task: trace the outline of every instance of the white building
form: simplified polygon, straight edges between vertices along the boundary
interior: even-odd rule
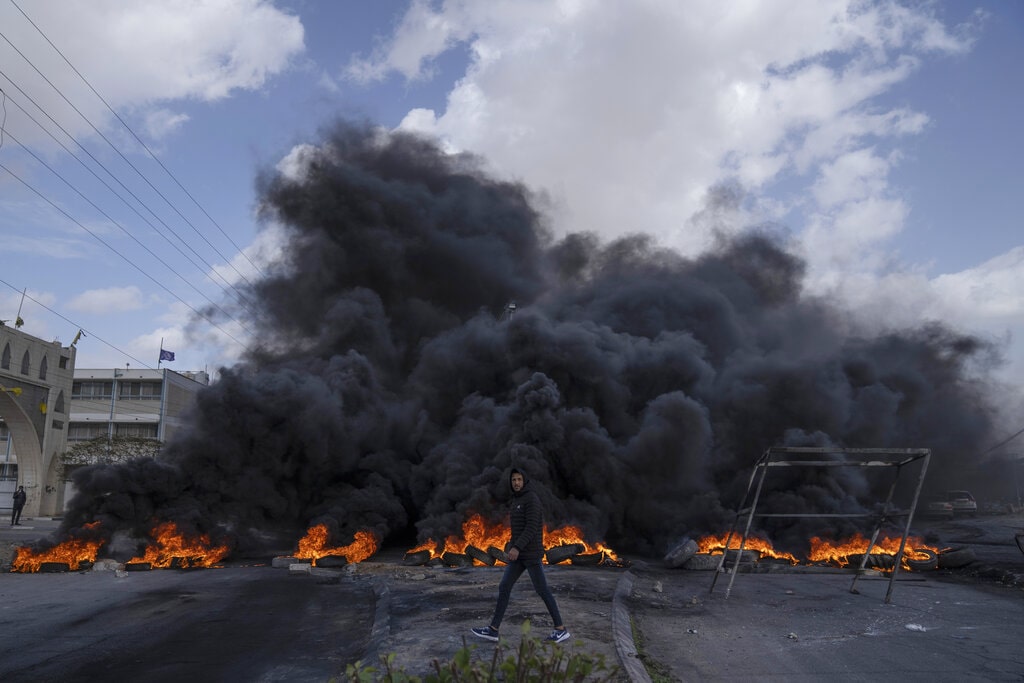
[[[73,446],[102,437],[108,438],[129,437],[165,442],[185,426],[184,417],[194,403],[197,393],[210,383],[207,372],[176,372],[169,369],[127,369],[75,369],[71,394],[67,441],[68,454],[63,458],[64,500],[69,501],[74,492],[69,476],[75,467],[107,461],[114,462],[116,458],[93,457],[81,458],[70,457]]]
[[[192,405],[198,392],[210,383],[206,372],[176,372],[165,368],[156,370],[126,368],[122,369],[75,369],[71,398],[70,418],[67,438],[69,446],[101,436],[130,436],[167,441],[182,425],[182,417]]]
[[[27,496],[24,517],[60,515],[73,492],[67,475],[77,466],[108,460],[104,458],[70,458],[70,447],[97,437],[129,436],[163,442],[184,426],[184,416],[191,407],[198,392],[210,383],[206,372],[177,372],[167,369],[75,369],[75,347],[39,339],[8,325],[0,325],[0,514],[11,510],[13,490],[24,485]]]

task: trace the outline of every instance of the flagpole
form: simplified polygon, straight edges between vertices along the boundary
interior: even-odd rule
[[[158,369],[160,368],[160,364],[162,361],[163,353],[163,344],[164,338],[161,338],[160,347],[160,352],[158,355]]]

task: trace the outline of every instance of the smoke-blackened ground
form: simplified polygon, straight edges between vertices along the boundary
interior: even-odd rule
[[[607,244],[586,233],[554,238],[526,187],[492,178],[472,156],[446,154],[431,140],[339,122],[320,143],[292,156],[288,169],[261,178],[262,217],[285,230],[284,256],[243,292],[248,305],[235,311],[255,333],[248,357],[200,395],[187,435],[166,445],[160,461],[87,468],[75,474],[78,491],[61,533],[98,518],[104,528],[143,531],[153,519],[170,519],[191,529],[230,536],[241,547],[264,543],[276,532],[296,538],[312,523],[328,523],[338,544],[347,543],[358,529],[371,529],[382,539],[440,539],[457,532],[471,511],[499,520],[507,494],[507,470],[512,464],[526,471],[541,491],[550,525],[579,524],[591,537],[626,551],[660,553],[682,535],[722,531],[744,492],[754,460],[772,444],[934,449],[928,485],[940,489],[955,482],[966,457],[991,440],[994,412],[978,368],[994,356],[990,345],[937,324],[869,336],[855,329],[841,309],[803,293],[804,264],[778,239],[754,230],[697,258],[684,258],[638,233]],[[763,500],[764,511],[852,512],[867,509],[889,485],[855,470],[801,471],[778,475]],[[793,528],[766,528],[781,537]]]

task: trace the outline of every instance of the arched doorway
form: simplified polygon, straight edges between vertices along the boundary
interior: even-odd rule
[[[28,496],[24,512],[25,517],[37,516],[39,512],[42,460],[42,453],[40,445],[40,438],[32,421],[16,399],[16,395],[6,390],[0,390],[0,412],[3,416],[18,456],[18,473],[19,485],[24,486]]]

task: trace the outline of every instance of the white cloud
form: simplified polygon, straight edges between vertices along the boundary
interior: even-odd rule
[[[970,319],[978,323],[986,319],[1019,325],[1024,321],[1024,246],[1013,249],[976,267],[961,272],[938,276],[934,281],[934,287],[944,305],[962,319]]]
[[[92,135],[92,130],[53,88],[57,89],[88,119],[102,128],[114,117],[91,89],[97,90],[115,111],[139,114],[145,124],[151,111],[161,112],[161,103],[185,99],[218,100],[240,89],[260,89],[268,79],[285,71],[304,49],[304,31],[299,19],[264,0],[208,0],[201,2],[142,0],[126,3],[115,0],[96,0],[76,8],[61,0],[39,0],[21,5],[32,22],[45,34],[45,38],[9,3],[0,4],[0,24],[25,59],[7,44],[0,44],[0,58],[6,73],[70,133]],[[8,124],[27,144],[47,140],[15,107],[10,107]],[[156,118],[178,126],[180,118],[157,113]],[[46,74],[53,87],[38,77],[33,66]],[[73,68],[48,44],[47,39],[59,48]],[[89,80],[89,86],[75,74],[75,69]]]
[[[141,309],[143,305],[143,294],[139,287],[133,285],[125,287],[116,287],[88,290],[72,298],[67,304],[67,308],[74,311],[93,314],[112,314]]]
[[[165,137],[172,132],[178,129],[191,119],[187,114],[173,112],[166,109],[158,109],[152,111],[147,114],[145,122],[146,131],[152,138],[157,139]]]
[[[874,99],[907,78],[929,51],[958,52],[966,45],[928,14],[881,3],[867,5],[859,2],[685,3],[652,0],[643,3],[445,2],[436,11],[422,1],[414,4],[390,42],[359,68],[378,78],[392,70],[414,79],[429,73],[430,60],[458,40],[469,44],[474,61],[450,93],[444,112],[412,110],[400,126],[439,135],[454,149],[480,152],[494,167],[547,191],[561,209],[554,222],[565,230],[593,230],[607,237],[642,229],[687,252],[704,247],[708,236],[694,233],[689,218],[700,210],[707,189],[733,177],[755,192],[791,170],[803,173],[829,163],[835,175],[842,155],[869,148],[876,141],[921,131],[928,117],[908,109],[879,110]],[[863,176],[859,207],[847,207],[846,215],[888,213],[884,229],[873,234],[884,239],[900,227],[892,222],[900,215],[883,180],[870,185]],[[822,197],[831,190],[822,179]]]

